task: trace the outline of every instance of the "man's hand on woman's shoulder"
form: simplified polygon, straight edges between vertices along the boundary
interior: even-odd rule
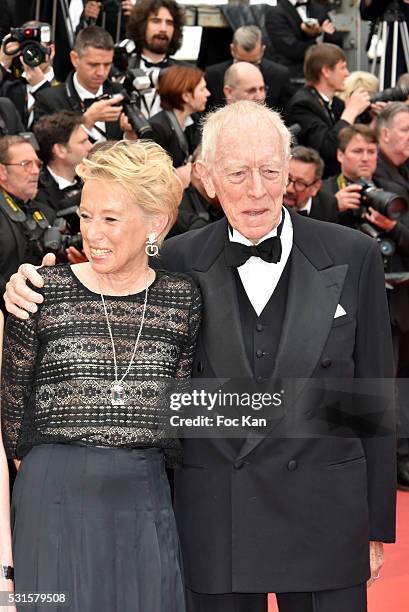
[[[43,280],[41,276],[37,271],[37,267],[31,264],[21,264],[17,272],[13,274],[6,286],[6,291],[4,295],[4,299],[7,311],[20,319],[29,319],[29,313],[36,313],[38,304],[42,303],[43,299],[42,295],[26,286],[28,279],[33,286],[41,288],[43,285]],[[42,266],[50,266],[55,265],[55,254],[47,253],[42,260]]]

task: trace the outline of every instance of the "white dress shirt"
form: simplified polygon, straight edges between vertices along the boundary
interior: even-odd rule
[[[242,283],[246,293],[256,313],[259,317],[272,295],[279,281],[290,254],[293,243],[293,228],[289,212],[283,208],[284,221],[281,233],[282,253],[279,263],[270,263],[265,261],[259,257],[252,256],[241,266],[237,268]],[[237,242],[250,247],[253,243],[240,234],[237,230],[233,229],[228,232],[230,241]],[[266,239],[277,235],[277,226],[261,239],[259,243]]]
[[[298,212],[301,212],[306,211],[309,216],[311,212],[312,202],[312,197],[310,197],[304,205],[303,207],[298,209]]]
[[[47,170],[58,185],[59,189],[62,190],[68,187],[72,186],[76,184],[76,181],[71,182],[63,177],[60,176],[54,173],[49,166],[47,166]]]
[[[308,17],[307,16],[306,6],[297,6],[296,9],[300,16],[303,22],[305,22]],[[296,4],[297,0],[289,0],[289,1],[294,7]]]
[[[97,98],[103,94],[103,88],[102,84],[95,94],[85,89],[78,81],[77,75],[78,74],[74,73],[73,80],[73,84],[76,91],[78,95],[82,101],[86,99],[93,98]],[[93,129],[87,129],[84,125],[84,128],[88,134],[94,141],[98,142],[102,142],[106,141],[106,137],[101,134],[98,130]],[[94,125],[105,133],[106,131],[106,126],[105,122],[97,121]]]

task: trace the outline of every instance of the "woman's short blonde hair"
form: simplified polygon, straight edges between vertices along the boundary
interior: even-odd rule
[[[157,144],[148,140],[142,140],[135,142],[121,140],[116,142],[106,142],[100,145],[96,145],[87,157],[76,168],[77,175],[84,180],[93,179],[100,179],[120,185],[130,196],[133,202],[141,208],[143,214],[147,220],[163,214],[169,218],[165,228],[157,237],[157,243],[160,245],[176,220],[179,204],[182,198],[183,188],[181,182],[173,168],[171,159],[165,151]]]
[[[377,77],[371,73],[364,71],[354,71],[345,79],[344,84],[344,88],[342,92],[337,93],[338,97],[344,100],[350,96],[355,90],[359,88],[363,88],[370,93],[374,93],[379,91],[379,81]]]

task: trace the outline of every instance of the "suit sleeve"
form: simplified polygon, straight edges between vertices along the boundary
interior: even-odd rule
[[[33,110],[34,114],[34,118],[33,123],[35,123],[40,117],[54,113],[58,109],[55,109],[53,104],[49,100],[48,91],[49,93],[50,88],[41,88],[34,94],[35,100],[34,108]]]
[[[359,286],[356,342],[355,349],[355,377],[367,379],[393,379],[393,358],[389,315],[384,280],[384,271],[378,245],[374,240],[368,249],[361,268]],[[367,463],[367,489],[370,531],[369,540],[393,542],[395,538],[396,486],[396,439],[392,429],[389,435],[367,437],[362,440]]]
[[[266,29],[273,45],[276,50],[291,61],[302,61],[307,50],[312,45],[316,43],[313,38],[302,40],[302,33],[301,29],[298,37],[286,18],[280,11],[267,6],[266,19]]]
[[[336,159],[336,152],[338,145],[338,133],[343,128],[349,126],[349,123],[340,118],[334,125],[330,125],[324,121],[317,112],[312,103],[308,100],[303,99],[298,101],[296,100],[290,103],[289,117],[290,125],[298,123],[302,129],[302,135],[303,143],[319,152],[324,161]]]

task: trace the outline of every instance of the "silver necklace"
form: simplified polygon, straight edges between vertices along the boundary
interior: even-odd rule
[[[123,406],[125,403],[125,391],[123,382],[130,370],[133,364],[141,334],[144,322],[147,304],[149,280],[149,274],[150,270],[148,269],[146,276],[146,280],[145,295],[141,320],[132,355],[126,370],[120,379],[118,379],[118,369],[115,346],[111,327],[103,293],[100,292],[102,303],[111,342],[114,363],[115,381],[110,386],[110,396],[112,405],[119,406]]]

